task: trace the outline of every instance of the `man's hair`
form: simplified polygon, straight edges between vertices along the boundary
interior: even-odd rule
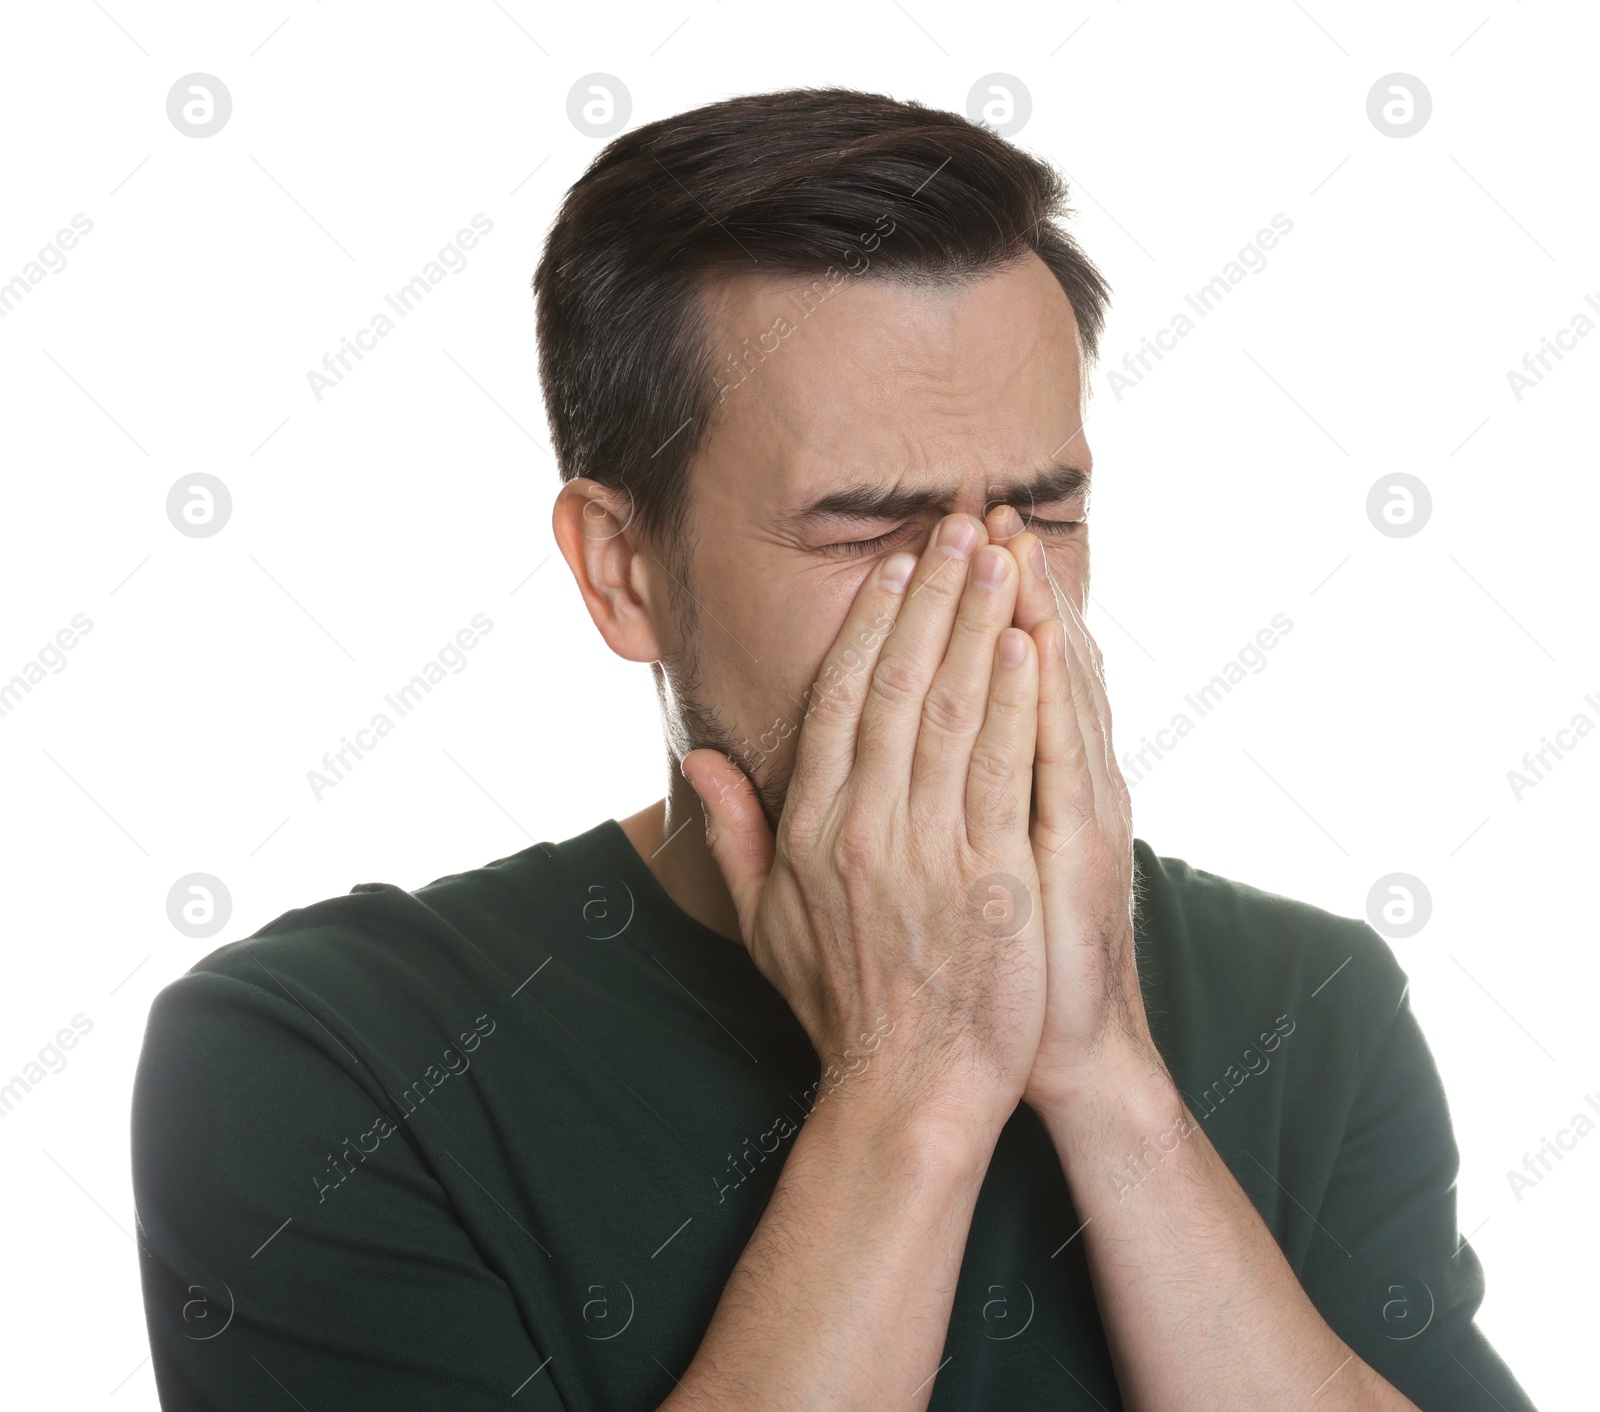
[[[721,275],[863,273],[914,285],[959,286],[1034,252],[1054,274],[1074,310],[1086,369],[1093,360],[1104,323],[1109,286],[1058,221],[1068,217],[1066,182],[1050,166],[960,115],[854,89],[794,89],[730,98],[626,132],[606,146],[569,192],[548,237],[534,280],[540,375],[561,480],[586,477],[628,494],[637,526],[671,548],[683,530],[689,467],[714,428],[720,395],[705,290]]]

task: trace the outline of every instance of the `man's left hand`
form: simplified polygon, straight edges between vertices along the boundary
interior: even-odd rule
[[[1035,638],[1040,660],[1040,691],[1031,834],[1044,914],[1047,963],[1047,1002],[1044,1030],[1024,1099],[1041,1114],[1060,1112],[1124,1079],[1132,1082],[1165,1070],[1148,1030],[1134,954],[1134,862],[1130,793],[1115,760],[1101,654],[1082,621],[1085,585],[1055,579],[1039,536],[1025,529],[1015,508],[1001,505],[986,518],[992,539],[1011,548],[1022,572],[1014,623]]]

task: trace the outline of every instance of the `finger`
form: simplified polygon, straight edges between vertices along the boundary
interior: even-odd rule
[[[1007,625],[994,645],[985,717],[972,750],[966,778],[965,805],[968,841],[978,847],[1002,845],[1010,836],[1026,835],[1032,794],[1039,695],[1038,660],[1034,642],[1028,634]]]
[[[944,660],[938,666],[923,703],[909,789],[913,805],[927,805],[948,815],[964,797],[973,750],[989,708],[997,640],[1010,624],[1014,609],[1017,577],[1013,557],[998,545],[979,548],[956,614]]]
[[[1097,689],[1097,701],[1104,697],[1104,668],[1103,655],[1089,630],[1081,609],[1076,599],[1071,594],[1061,593],[1060,597],[1064,611],[1064,617],[1071,629],[1070,636],[1073,649],[1089,673],[1091,685]]]
[[[1010,550],[1018,566],[1019,578],[1015,625],[1030,634],[1039,623],[1057,614],[1042,545],[1038,535],[1026,529],[1021,515],[1009,503],[1002,503],[986,512],[985,522],[992,543],[1000,544]]]
[[[987,521],[992,538],[1007,545],[1020,568],[1015,625],[1034,636],[1040,659],[1039,749],[1036,764],[1035,813],[1057,839],[1046,846],[1055,851],[1093,815],[1097,793],[1109,811],[1126,804],[1127,789],[1113,760],[1109,729],[1109,709],[1096,647],[1074,612],[1073,590],[1057,583],[1049,567],[1042,541],[1010,506],[1002,505],[990,512]]]
[[[1131,801],[1128,789],[1115,760],[1111,712],[1105,679],[1103,657],[1076,604],[1069,595],[1062,595],[1065,612],[1064,626],[1075,658],[1074,682],[1081,687],[1080,714],[1084,719],[1085,743],[1097,797],[1111,816],[1120,818],[1125,826],[1131,826]]]
[[[741,935],[748,947],[753,934],[756,909],[774,858],[775,843],[750,780],[729,758],[715,750],[703,748],[689,752],[682,763],[682,772],[701,800],[706,813],[708,846],[729,890],[738,915]]]
[[[1063,593],[1058,595],[1067,647],[1067,658],[1076,691],[1075,699],[1085,713],[1085,739],[1088,744],[1090,734],[1101,735],[1102,722],[1097,691],[1100,679],[1094,648],[1084,620],[1071,595]]]
[[[1062,613],[1057,601],[1057,590],[1051,579],[1043,544],[1033,531],[1022,530],[1007,540],[1007,546],[1018,564],[1019,578],[1015,625],[1029,634],[1042,623],[1060,618]]]
[[[856,773],[863,788],[881,791],[884,799],[901,799],[908,792],[925,697],[947,650],[957,609],[965,591],[969,559],[984,541],[984,527],[972,516],[957,513],[942,520],[920,560],[892,632],[885,641],[872,672],[856,738]]]
[[[1014,620],[1017,627],[1031,634],[1042,624],[1058,621],[1068,624],[1071,620],[1072,599],[1069,592],[1057,583],[1049,567],[1043,543],[1037,534],[1023,528],[1021,518],[1011,506],[1003,505],[990,512],[987,523],[992,537],[1004,542],[1018,564],[1019,582]],[[1067,662],[1070,670],[1076,670],[1076,664],[1083,660],[1081,642],[1076,635],[1069,634]],[[1083,697],[1066,693],[1062,700],[1076,709]],[[1087,701],[1094,707],[1092,688]]]
[[[1005,541],[1019,567],[1019,585],[1014,619],[1016,626],[1034,636],[1040,659],[1040,772],[1045,776],[1039,782],[1051,826],[1071,832],[1080,825],[1085,797],[1091,807],[1097,790],[1112,795],[1106,728],[1096,703],[1093,660],[1085,654],[1080,618],[1075,618],[1071,595],[1054,581],[1041,539],[1031,531],[1022,529],[1020,518],[1007,506],[991,515],[991,533],[1015,528]]]
[[[1052,616],[1032,630],[1039,660],[1039,702],[1033,802],[1038,841],[1052,857],[1095,815],[1095,785],[1089,770],[1085,744],[1073,691],[1064,626],[1059,617]]]
[[[986,509],[983,519],[990,541],[1009,547],[1024,527],[1022,517],[1010,503],[1002,502]]]
[[[786,801],[786,815],[791,804],[831,800],[842,789],[853,768],[862,706],[879,655],[905,600],[906,588],[918,560],[907,552],[887,556],[865,580],[803,703],[804,717]]]

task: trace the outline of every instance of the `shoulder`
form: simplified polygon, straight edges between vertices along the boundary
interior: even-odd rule
[[[217,948],[163,988],[152,1001],[141,1051],[140,1088],[190,1093],[232,1088],[252,1069],[273,1074],[310,1067],[331,1077],[330,1066],[377,1094],[383,1090],[375,1075],[403,1073],[435,1061],[443,1050],[496,1024],[516,1029],[514,996],[532,969],[559,947],[559,903],[574,886],[557,846],[537,845],[509,857],[408,890],[390,883],[361,883],[349,893],[288,910],[248,936]]]
[[[1140,967],[1153,1027],[1160,1021],[1173,1038],[1231,1029],[1237,1032],[1279,1020],[1323,1037],[1323,1042],[1345,1060],[1375,1052],[1407,996],[1407,977],[1387,944],[1365,920],[1346,916],[1192,866],[1182,859],[1158,855],[1141,839],[1136,842]]]
[[[244,938],[225,944],[202,958],[168,988],[192,988],[220,980],[279,996],[311,994],[329,1002],[371,1005],[385,992],[421,993],[466,975],[479,984],[510,958],[497,947],[497,938],[527,921],[557,881],[563,865],[551,845],[541,844],[476,868],[444,876],[412,890],[381,881],[358,884],[351,891],[288,910]]]

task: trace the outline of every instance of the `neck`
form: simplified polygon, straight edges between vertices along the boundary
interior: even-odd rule
[[[741,941],[736,910],[718,867],[706,843],[703,807],[690,784],[673,768],[667,797],[618,822],[630,841],[673,902],[692,918],[731,941]]]

